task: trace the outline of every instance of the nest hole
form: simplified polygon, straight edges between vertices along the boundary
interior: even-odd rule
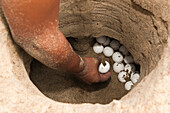
[[[159,20],[153,19],[154,17],[152,14],[148,13],[139,6],[132,1],[119,1],[115,0],[101,1],[92,0],[88,1],[84,1],[83,0],[70,2],[66,1],[62,1],[60,9],[59,23],[60,29],[66,37],[75,37],[73,38],[67,38],[72,45],[75,51],[82,56],[95,56],[95,55],[91,48],[94,42],[94,37],[106,36],[115,38],[129,50],[138,66],[137,67],[140,71],[141,76],[140,80],[149,74],[156,66],[161,57],[163,50],[168,38],[166,28],[165,28],[153,23],[158,23]],[[81,82],[74,78],[71,74],[59,71],[53,70],[45,66],[36,60],[31,63],[31,68],[30,77],[32,81],[43,94],[52,99],[59,102],[70,103],[74,104],[87,103],[93,103],[108,104],[115,99],[119,100],[129,92],[124,89],[124,84],[119,82],[117,78],[117,74],[112,73],[111,80],[110,78],[107,82],[94,84],[89,86]],[[161,34],[159,32],[161,28]]]
[[[96,104],[94,103],[106,104],[110,103],[113,99],[117,99],[118,101],[120,99],[130,91],[125,90],[124,85],[124,83],[122,83],[118,80],[117,75],[119,75],[112,70],[114,69],[111,69],[112,75],[111,73],[111,78],[107,81],[103,83],[99,83],[90,85],[90,86],[78,80],[72,75],[69,73],[59,71],[51,69],[42,64],[36,60],[32,60],[34,61],[31,64],[31,70],[30,77],[34,84],[38,87],[40,91],[48,97],[56,101],[60,102],[76,104],[85,103],[91,103]],[[95,37],[87,37],[80,39],[70,37],[68,38],[67,38],[76,53],[83,57],[98,57],[98,54],[94,53],[92,47],[95,41]],[[109,59],[103,56],[105,55],[99,55],[104,59]],[[137,68],[140,69],[140,65],[136,65]],[[110,62],[114,62],[110,60],[109,58]]]

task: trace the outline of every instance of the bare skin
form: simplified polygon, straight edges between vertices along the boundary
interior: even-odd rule
[[[47,66],[54,69],[58,69],[69,72],[75,74],[77,78],[88,84],[96,83],[99,82],[103,82],[109,79],[111,74],[110,72],[109,72],[105,74],[100,74],[98,71],[99,60],[95,58],[88,58],[86,57],[82,58],[75,53],[69,43],[61,32],[58,27],[58,22],[59,8],[60,0],[1,0],[1,5],[8,23],[13,36],[14,41],[19,45],[29,54]]]

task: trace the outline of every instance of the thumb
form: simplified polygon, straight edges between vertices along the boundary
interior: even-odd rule
[[[102,82],[106,81],[110,78],[111,74],[111,72],[107,72],[106,74],[100,74],[99,77],[100,75],[100,80],[98,81]]]
[[[98,57],[97,58],[93,58],[94,62],[98,67],[101,62],[102,62],[102,58]]]

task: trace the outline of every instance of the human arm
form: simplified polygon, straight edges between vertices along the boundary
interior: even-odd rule
[[[58,0],[5,0],[1,0],[2,7],[6,18],[13,36],[13,38],[17,44],[21,46],[25,51],[38,60],[49,67],[66,71],[74,74],[83,81],[89,84],[96,82],[104,81],[108,79],[111,75],[108,73],[104,75],[100,74],[97,69],[99,63],[97,59],[91,58],[82,58],[76,54],[73,50],[71,46],[59,29],[58,26],[59,5],[60,1]]]

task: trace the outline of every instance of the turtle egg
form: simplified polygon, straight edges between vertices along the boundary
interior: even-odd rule
[[[98,54],[103,52],[104,47],[101,45],[97,43],[95,43],[93,47],[94,52]]]
[[[107,57],[109,57],[113,55],[114,51],[111,47],[105,47],[103,50],[103,54]]]
[[[117,62],[113,64],[113,70],[117,73],[119,73],[124,70],[124,64],[122,63],[117,63]]]
[[[107,38],[103,36],[103,37],[96,38],[96,41],[101,44],[105,43],[106,39]]]
[[[130,73],[135,72],[135,65],[133,64],[127,64],[126,63],[125,68],[124,70],[130,74]]]
[[[126,56],[125,55],[124,62],[127,63],[133,63],[134,61],[132,56],[130,55]]]
[[[127,55],[129,53],[127,48],[125,46],[121,46],[119,49],[119,50],[123,55]]]
[[[125,78],[127,77],[127,72],[123,71],[119,73],[118,76],[119,81],[124,83],[125,82],[126,82]]]
[[[125,83],[125,88],[126,90],[130,90],[131,89],[133,85],[132,81],[129,81]]]
[[[132,73],[130,78],[131,80],[134,84],[137,83],[138,79],[140,78],[140,74],[138,73]]]
[[[118,50],[120,45],[120,44],[117,40],[113,40],[110,42],[110,46],[115,50]]]
[[[106,60],[105,63],[107,65],[104,66],[102,62],[99,66],[99,72],[102,73],[107,73],[110,69],[110,65]]]
[[[113,61],[116,62],[121,63],[123,60],[123,55],[119,52],[115,52],[112,56]]]
[[[106,46],[110,44],[110,38],[107,38],[105,42],[104,41],[103,45]]]

